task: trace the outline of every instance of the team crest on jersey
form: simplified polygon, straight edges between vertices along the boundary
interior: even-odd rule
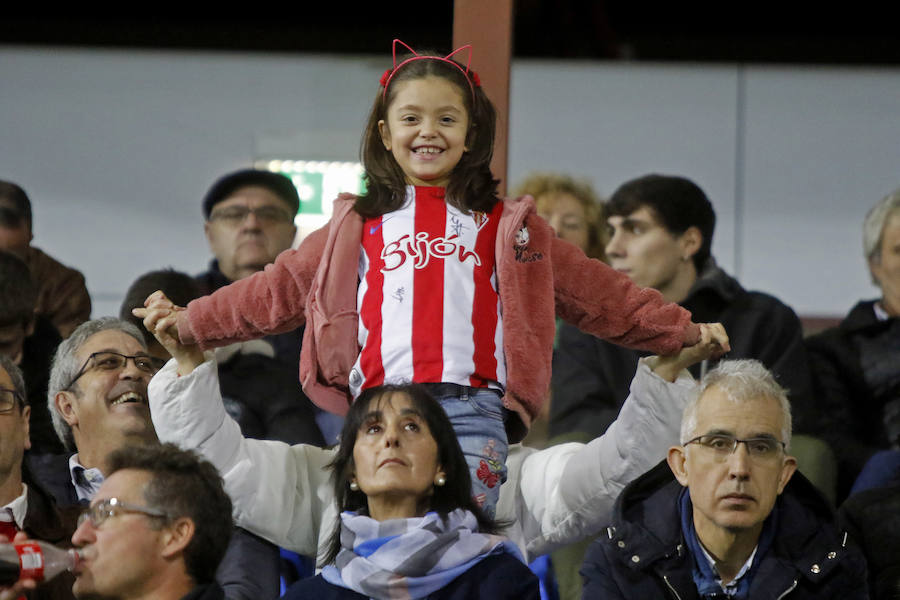
[[[490,220],[487,214],[483,212],[479,211],[473,211],[471,216],[475,223],[476,231],[480,231],[488,222]]]

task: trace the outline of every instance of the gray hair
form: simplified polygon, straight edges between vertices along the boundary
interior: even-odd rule
[[[23,375],[21,369],[14,363],[12,359],[5,355],[0,354],[0,366],[9,376],[13,385],[14,392],[19,395],[21,400],[20,411],[29,404]]]
[[[699,400],[708,389],[714,386],[722,390],[731,401],[738,404],[760,397],[766,397],[778,401],[782,414],[782,424],[781,439],[785,444],[786,450],[790,449],[792,425],[791,409],[786,390],[778,384],[771,372],[759,361],[754,359],[740,359],[738,360],[723,360],[702,379],[695,395],[690,398],[684,409],[681,426],[681,439],[683,443],[695,436],[698,418]]]
[[[863,245],[865,258],[869,261],[878,263],[880,260],[883,230],[886,222],[893,212],[900,209],[900,187],[886,196],[868,211],[863,224]],[[877,285],[881,285],[872,275],[872,281]]]
[[[93,335],[106,330],[120,331],[135,338],[144,350],[148,348],[141,332],[133,324],[115,317],[102,317],[80,324],[58,347],[53,359],[48,386],[47,402],[55,432],[68,451],[77,451],[71,428],[60,413],[55,400],[57,394],[66,388],[82,366],[82,362],[78,359],[77,354],[83,344]]]

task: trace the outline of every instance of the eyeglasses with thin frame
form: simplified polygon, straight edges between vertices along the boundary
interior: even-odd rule
[[[784,442],[768,437],[759,437],[744,439],[740,439],[728,434],[705,434],[694,438],[684,443],[684,447],[695,443],[710,453],[718,461],[723,461],[736,451],[739,444],[744,444],[751,459],[763,462],[775,459],[779,454],[779,450],[785,451],[787,446]]]
[[[94,505],[84,509],[78,517],[77,524],[80,527],[84,522],[89,520],[94,528],[98,528],[110,517],[120,514],[130,513],[135,514],[141,514],[153,518],[169,519],[169,515],[163,511],[124,502],[115,497],[113,497],[99,502]]]
[[[92,368],[104,371],[113,371],[122,369],[126,366],[128,360],[132,360],[138,369],[152,375],[159,371],[166,362],[161,359],[144,354],[138,355],[125,355],[111,350],[92,353],[69,383],[63,390],[69,390],[76,381]]]
[[[16,390],[3,387],[0,387],[0,414],[7,414],[13,411],[18,403],[22,403],[24,406],[24,398]]]
[[[254,208],[242,205],[236,205],[212,211],[209,217],[209,221],[214,222],[220,222],[227,225],[234,226],[241,224],[246,219],[248,215],[252,213],[261,224],[266,225],[284,224],[292,222],[292,216],[286,211],[276,206],[262,206]]]

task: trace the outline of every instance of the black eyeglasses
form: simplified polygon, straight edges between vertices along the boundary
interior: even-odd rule
[[[3,387],[0,387],[0,414],[8,414],[14,410],[18,402],[21,402],[24,406],[24,398],[16,390]]]
[[[79,516],[76,524],[80,527],[85,521],[90,520],[93,527],[97,528],[101,526],[108,518],[118,514],[129,513],[143,514],[149,517],[168,519],[169,515],[163,511],[124,502],[115,497],[100,501],[100,502],[83,510]]]
[[[275,206],[263,206],[255,208],[251,208],[247,206],[239,205],[224,208],[218,211],[214,210],[209,217],[209,221],[219,221],[228,225],[235,226],[243,222],[250,213],[254,214],[257,220],[264,225],[283,224],[292,222],[292,217],[287,211]]]
[[[736,451],[739,444],[744,443],[750,458],[760,461],[771,460],[778,456],[778,450],[786,450],[786,444],[773,438],[761,437],[742,439],[726,434],[706,434],[694,438],[684,443],[683,446],[695,443],[712,454],[717,461],[723,461]]]
[[[161,359],[147,355],[135,355],[131,356],[111,351],[96,352],[91,354],[74,377],[63,390],[69,390],[74,383],[82,376],[92,368],[96,368],[105,371],[112,371],[121,369],[126,366],[129,359],[133,361],[136,367],[152,376],[164,366],[165,362]]]

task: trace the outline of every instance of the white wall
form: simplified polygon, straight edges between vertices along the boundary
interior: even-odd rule
[[[860,259],[860,224],[866,208],[900,184],[900,69],[792,68],[539,61],[517,61],[513,67],[510,124],[510,177],[513,183],[532,169],[562,170],[591,179],[601,193],[609,194],[624,180],[652,171],[690,176],[708,192],[720,217],[713,250],[723,265],[749,286],[775,293],[804,314],[843,314],[858,297],[875,295]],[[94,316],[115,313],[126,286],[141,272],[169,265],[192,273],[203,269],[209,257],[202,231],[200,198],[216,176],[262,158],[291,153],[291,158],[355,160],[363,123],[384,65],[383,57],[298,56],[0,47],[0,178],[20,182],[35,203],[35,245],[85,272],[95,303]]]

